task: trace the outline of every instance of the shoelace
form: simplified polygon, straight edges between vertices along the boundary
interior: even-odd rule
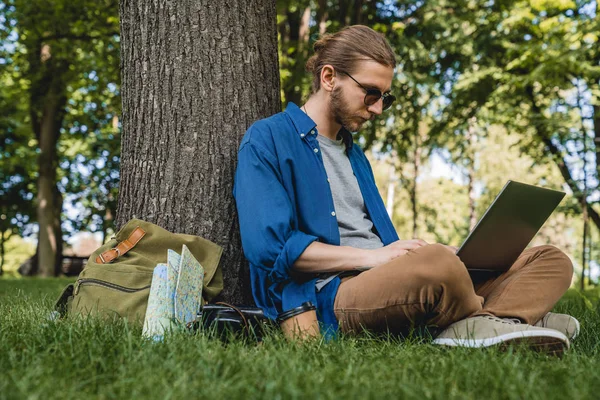
[[[488,319],[493,321],[502,323],[507,324],[515,325],[516,324],[520,324],[522,323],[520,319],[516,318],[500,318],[493,316],[484,316]]]
[[[505,320],[507,320],[513,323],[514,324],[521,324],[523,323],[520,319],[516,318],[505,318]]]

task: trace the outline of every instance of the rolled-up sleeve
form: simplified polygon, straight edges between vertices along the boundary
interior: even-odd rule
[[[295,262],[309,245],[319,238],[302,232],[297,229],[293,204],[281,181],[281,176],[276,157],[261,145],[250,140],[245,140],[240,147],[234,187],[234,195],[236,202],[239,219],[242,243],[244,254],[253,267],[267,269],[269,279],[274,283],[282,282],[290,279],[290,272]]]

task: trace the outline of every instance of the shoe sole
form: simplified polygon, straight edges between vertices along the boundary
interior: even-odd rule
[[[509,342],[505,342],[499,345],[500,350],[507,350],[509,347],[514,346],[518,347],[523,346],[530,350],[549,355],[561,357],[569,347],[566,343],[558,339],[548,340],[551,338],[543,337],[529,337],[527,338],[522,338],[513,340]]]
[[[569,342],[567,337],[558,331],[554,331],[546,330],[543,332],[533,330],[527,331],[513,332],[489,338],[481,339],[477,339],[471,338],[467,339],[447,338],[438,338],[432,341],[434,344],[447,346],[460,347],[479,348],[500,345],[504,348],[514,344],[519,345],[525,345],[534,350],[559,355],[569,348]]]

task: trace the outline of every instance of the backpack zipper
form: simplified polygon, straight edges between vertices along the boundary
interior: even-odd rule
[[[151,285],[139,288],[129,288],[112,283],[96,279],[90,278],[86,278],[82,279],[78,279],[77,284],[74,295],[77,295],[82,284],[99,286],[119,291],[127,293],[133,293],[147,289],[151,288]]]

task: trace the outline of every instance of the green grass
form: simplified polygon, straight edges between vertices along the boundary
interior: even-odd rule
[[[103,323],[97,320],[48,322],[46,318],[59,291],[69,280],[22,279],[18,280],[0,280],[0,399],[27,398],[151,398],[156,399],[211,398],[338,398],[491,399],[501,398],[530,399],[566,399],[597,398],[600,391],[600,320],[598,316],[598,291],[589,291],[585,297],[571,290],[555,309],[560,312],[569,312],[581,320],[583,330],[569,352],[561,358],[547,356],[522,349],[510,349],[504,352],[493,349],[450,349],[433,346],[425,339],[414,338],[403,341],[392,338],[343,338],[331,343],[290,344],[275,333],[259,346],[235,342],[227,344],[201,336],[175,335],[160,343],[151,343],[140,339],[141,328],[121,323]]]

